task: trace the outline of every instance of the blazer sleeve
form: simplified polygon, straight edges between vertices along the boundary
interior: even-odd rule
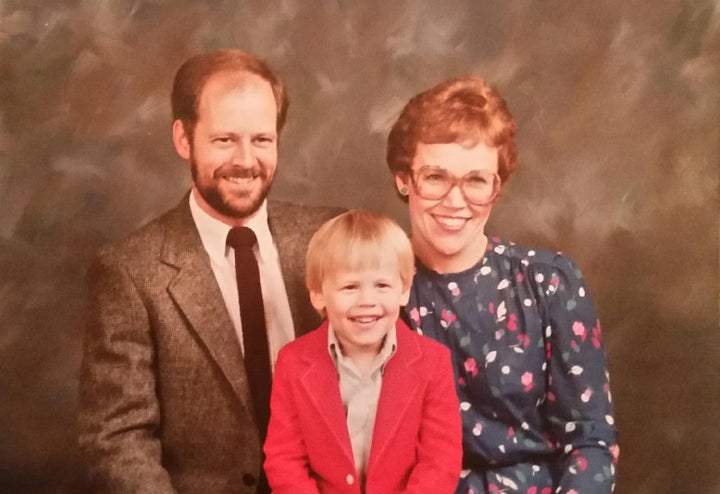
[[[423,404],[423,411],[417,449],[417,462],[410,474],[405,494],[453,494],[457,485],[462,465],[462,431],[459,404],[456,393],[449,349],[434,343],[434,359],[428,359],[426,370],[430,376],[430,381],[427,386]]]
[[[175,494],[169,475],[161,464],[161,444],[157,434],[160,423],[160,406],[156,391],[156,377],[154,373],[154,351],[148,316],[139,292],[127,271],[120,265],[115,256],[101,255],[91,267],[88,274],[90,298],[80,377],[79,443],[86,463],[88,476],[95,493]]]
[[[287,347],[279,352],[272,385],[271,402],[271,415],[268,428],[268,432],[264,447],[265,459],[264,468],[273,494],[320,494],[316,481],[310,476],[309,457],[307,449],[301,433],[297,404],[293,393],[292,370],[291,360]]]

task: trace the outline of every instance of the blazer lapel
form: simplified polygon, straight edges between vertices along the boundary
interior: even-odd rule
[[[303,356],[308,369],[301,377],[300,382],[310,401],[323,421],[326,430],[331,431],[331,435],[337,445],[343,452],[349,464],[354,465],[353,453],[347,428],[345,413],[339,388],[337,371],[328,352],[327,345],[328,325],[326,321],[312,336],[318,338],[318,344],[312,346],[313,351]]]
[[[398,322],[396,326],[398,346],[395,354],[388,362],[383,375],[382,384],[376,415],[368,469],[373,468],[373,464],[379,461],[386,452],[392,452],[392,445],[399,426],[403,422],[405,414],[413,400],[409,399],[402,399],[403,396],[414,396],[421,381],[415,368],[421,356],[421,351],[416,341],[408,336],[410,331],[404,324]]]
[[[248,385],[243,363],[242,353],[235,330],[229,317],[218,285],[191,215],[186,196],[169,223],[162,253],[162,261],[177,268],[178,272],[176,277],[168,286],[169,293],[189,322],[191,327],[202,341],[228,380],[236,394],[247,407],[252,408],[248,397]]]

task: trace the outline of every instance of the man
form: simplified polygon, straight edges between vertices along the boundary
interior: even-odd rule
[[[173,91],[173,141],[178,154],[191,165],[192,188],[178,206],[116,245],[103,248],[89,272],[91,302],[80,379],[80,444],[87,461],[90,480],[97,493],[218,493],[263,494],[268,491],[262,475],[262,445],[266,421],[257,410],[258,397],[270,389],[251,392],[253,365],[246,369],[244,357],[254,358],[258,350],[245,351],[252,328],[246,328],[238,295],[248,282],[235,276],[236,249],[225,244],[231,227],[248,226],[258,239],[250,254],[256,258],[262,289],[261,311],[266,323],[260,340],[266,345],[267,375],[281,346],[319,323],[304,287],[304,249],[317,226],[340,212],[336,209],[294,206],[265,200],[277,168],[277,145],[288,105],[283,85],[264,63],[241,51],[226,50],[197,55],[185,62],[176,75]]]

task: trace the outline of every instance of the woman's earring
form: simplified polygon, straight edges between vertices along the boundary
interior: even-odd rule
[[[399,187],[398,191],[400,195],[405,196],[407,196],[409,192],[408,188],[406,185],[402,185],[404,186]]]

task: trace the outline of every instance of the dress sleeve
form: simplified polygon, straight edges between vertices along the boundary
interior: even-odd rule
[[[317,483],[310,475],[309,456],[300,428],[297,405],[292,391],[293,385],[287,349],[283,349],[279,353],[273,381],[271,397],[271,413],[266,440],[264,446],[265,459],[264,468],[273,494],[319,494]]]
[[[567,256],[557,254],[543,286],[546,312],[545,327],[546,352],[548,367],[548,389],[546,405],[547,421],[552,439],[561,454],[561,476],[557,485],[557,492],[569,494],[602,494],[612,492],[615,480],[615,465],[619,451],[616,442],[616,431],[605,355],[601,343],[601,330],[592,299],[579,269]]]
[[[157,434],[160,423],[160,407],[156,392],[154,350],[147,312],[140,295],[127,271],[111,256],[98,258],[88,272],[90,299],[80,377],[80,389],[79,440],[94,492],[165,494],[175,494],[169,475],[161,463],[162,448]]]

